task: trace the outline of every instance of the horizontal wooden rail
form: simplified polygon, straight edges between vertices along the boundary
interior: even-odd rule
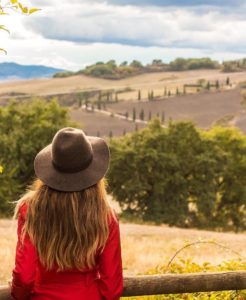
[[[202,292],[215,291],[238,290],[246,289],[246,271],[233,271],[229,272],[200,273],[180,274],[174,274],[152,275],[130,276],[124,277],[124,287],[123,296],[138,296],[151,295],[172,294],[187,293]],[[0,289],[0,300],[9,300],[9,288],[3,285]]]
[[[202,292],[214,291],[237,290],[241,290],[246,289],[246,271],[234,271],[228,272],[201,273],[179,274],[150,275],[145,275],[133,277],[126,277],[124,280],[124,296],[137,296],[150,295],[173,294],[185,293]]]

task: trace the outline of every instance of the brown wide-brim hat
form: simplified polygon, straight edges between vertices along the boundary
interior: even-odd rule
[[[102,138],[91,136],[86,136],[84,132],[80,129],[67,127],[58,131],[54,137],[52,143],[40,151],[36,156],[34,162],[34,168],[36,176],[44,182],[48,186],[56,190],[67,192],[80,191],[85,189],[95,184],[105,176],[109,166],[110,154],[108,145]]]

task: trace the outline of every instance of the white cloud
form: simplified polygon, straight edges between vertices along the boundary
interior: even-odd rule
[[[0,46],[8,49],[8,56],[0,55],[0,61],[13,61],[24,64],[43,64],[66,69],[77,70],[97,61],[114,59],[118,62],[129,60],[138,59],[146,63],[155,58],[160,58],[165,61],[169,61],[179,56],[192,57],[210,56],[215,59],[223,60],[243,57],[246,52],[246,24],[245,11],[238,12],[234,10],[230,12],[214,8],[196,9],[177,7],[146,7],[127,5],[122,6],[109,4],[108,1],[92,0],[65,0],[61,1],[57,0],[31,0],[32,6],[39,6],[43,10],[29,17],[18,15],[4,18],[6,26],[11,29],[11,36],[5,33],[0,33]]]
[[[76,44],[72,42],[50,40],[41,38],[37,38],[31,41],[25,40],[9,40],[7,45],[8,55],[0,55],[0,62],[13,61],[22,64],[46,65],[75,71],[83,68],[87,65],[94,63],[97,61],[107,61],[111,59],[115,59],[119,63],[125,60],[130,61],[134,59],[140,60],[144,63],[149,63],[155,58],[160,58],[164,61],[170,61],[177,57],[200,57],[209,56],[215,59],[221,60],[241,58],[244,54],[239,54],[235,52],[214,52],[201,49],[184,48],[152,47],[147,47],[131,46],[115,44],[103,44],[99,43],[91,44]]]
[[[235,47],[235,50],[239,44],[241,48],[246,49],[246,18],[237,19],[237,15],[233,14],[225,14],[219,10],[207,10],[202,14],[189,8],[171,8],[167,9],[152,7],[120,6],[111,5],[106,2],[98,3],[90,3],[85,1],[82,3],[77,2],[71,5],[69,1],[58,5],[59,1],[53,0],[54,5],[38,15],[34,18],[29,18],[25,20],[26,26],[45,37],[51,39],[71,41],[79,43],[87,42],[92,43],[97,42],[126,44],[128,45],[172,47],[215,49],[224,50]]]

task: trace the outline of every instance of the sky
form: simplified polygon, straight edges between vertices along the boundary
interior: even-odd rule
[[[113,58],[119,63],[136,59],[148,64],[154,59],[161,59],[166,63],[178,57],[209,57],[221,61],[246,57],[246,0],[124,0],[21,0],[25,4],[42,9],[29,17],[10,10],[7,16],[0,16],[0,23],[10,29],[11,33],[0,32],[0,48],[5,48],[9,54],[0,53],[0,62],[14,62],[27,65],[33,64],[50,66],[70,70],[78,70],[98,61],[107,61]]]

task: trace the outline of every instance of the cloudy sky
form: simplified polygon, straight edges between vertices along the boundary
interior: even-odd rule
[[[0,16],[1,20],[0,24],[5,24],[11,31],[10,35],[4,32],[0,32],[0,48],[3,47],[8,51],[8,55],[0,54],[0,62],[13,61],[22,64],[39,64],[72,70],[77,70],[97,61],[106,61],[110,59],[114,59],[119,62],[137,59],[147,63],[157,58],[167,62],[177,57],[210,57],[221,61],[231,59],[246,57],[246,0],[131,0],[21,0],[26,4],[41,8],[42,10],[30,16],[23,16],[10,11],[10,16]]]

